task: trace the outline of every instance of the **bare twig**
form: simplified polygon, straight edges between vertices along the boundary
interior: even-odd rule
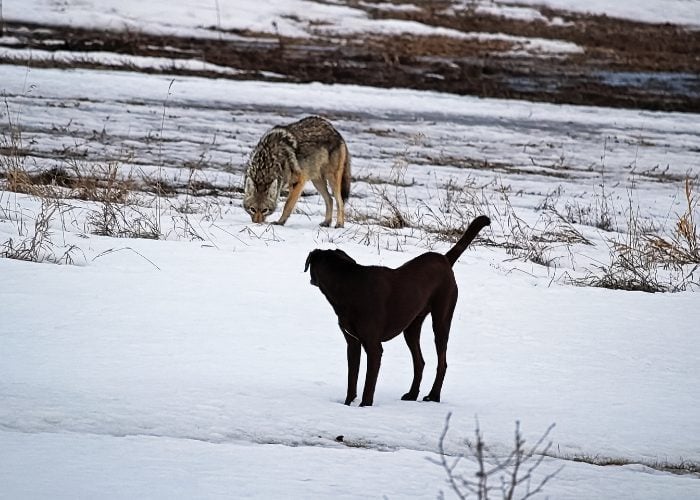
[[[130,251],[136,254],[151,264],[155,268],[158,270],[161,270],[154,262],[149,259],[139,252],[130,247],[123,247],[121,248],[113,249],[109,249],[102,252],[96,256],[92,260],[93,262],[98,259],[106,255],[119,252],[125,250]]]
[[[548,455],[552,442],[547,440],[555,424],[551,424],[531,449],[527,449],[520,428],[520,423],[516,421],[513,449],[504,457],[492,452],[485,442],[477,420],[475,430],[474,441],[466,441],[467,454],[461,454],[452,460],[447,454],[444,444],[449,428],[451,414],[448,414],[438,444],[439,460],[430,460],[443,467],[446,472],[451,489],[462,500],[474,495],[478,500],[486,500],[497,489],[488,481],[499,478],[501,497],[505,500],[525,500],[542,492],[545,485],[561,471],[560,467],[536,481],[533,475]],[[458,467],[464,457],[472,459],[476,467],[473,477],[459,472]]]

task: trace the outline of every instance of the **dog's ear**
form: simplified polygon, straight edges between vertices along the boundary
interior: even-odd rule
[[[311,263],[312,263],[312,259],[316,256],[319,251],[320,250],[317,249],[313,250],[309,253],[305,262],[304,272],[307,272]]]

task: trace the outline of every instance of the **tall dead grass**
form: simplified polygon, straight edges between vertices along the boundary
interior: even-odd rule
[[[684,182],[685,212],[676,216],[673,233],[669,236],[660,235],[654,226],[644,223],[638,208],[635,209],[630,195],[627,213],[627,229],[621,238],[608,240],[610,252],[610,263],[598,266],[584,278],[571,280],[574,284],[630,291],[657,292],[677,292],[700,287],[695,275],[700,265],[700,242],[695,221],[698,204],[698,198],[694,191],[694,183],[689,177]]]

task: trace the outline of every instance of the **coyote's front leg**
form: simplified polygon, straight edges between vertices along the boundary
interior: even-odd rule
[[[308,179],[305,175],[301,175],[298,180],[292,181],[290,183],[289,195],[288,196],[284,206],[283,212],[279,220],[273,224],[284,225],[291,214],[303,190],[304,185]]]

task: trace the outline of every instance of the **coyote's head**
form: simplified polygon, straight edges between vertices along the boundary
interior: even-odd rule
[[[275,211],[282,187],[288,185],[290,172],[299,169],[295,155],[296,141],[292,135],[282,127],[275,127],[264,135],[254,149],[249,160],[245,177],[243,205],[254,223],[261,223],[265,221],[266,217]]]
[[[274,212],[276,208],[278,198],[280,194],[281,187],[278,179],[273,179],[271,183],[265,184],[256,184],[251,177],[246,177],[244,189],[243,206],[250,216],[254,223],[261,223],[265,221],[266,217]]]

